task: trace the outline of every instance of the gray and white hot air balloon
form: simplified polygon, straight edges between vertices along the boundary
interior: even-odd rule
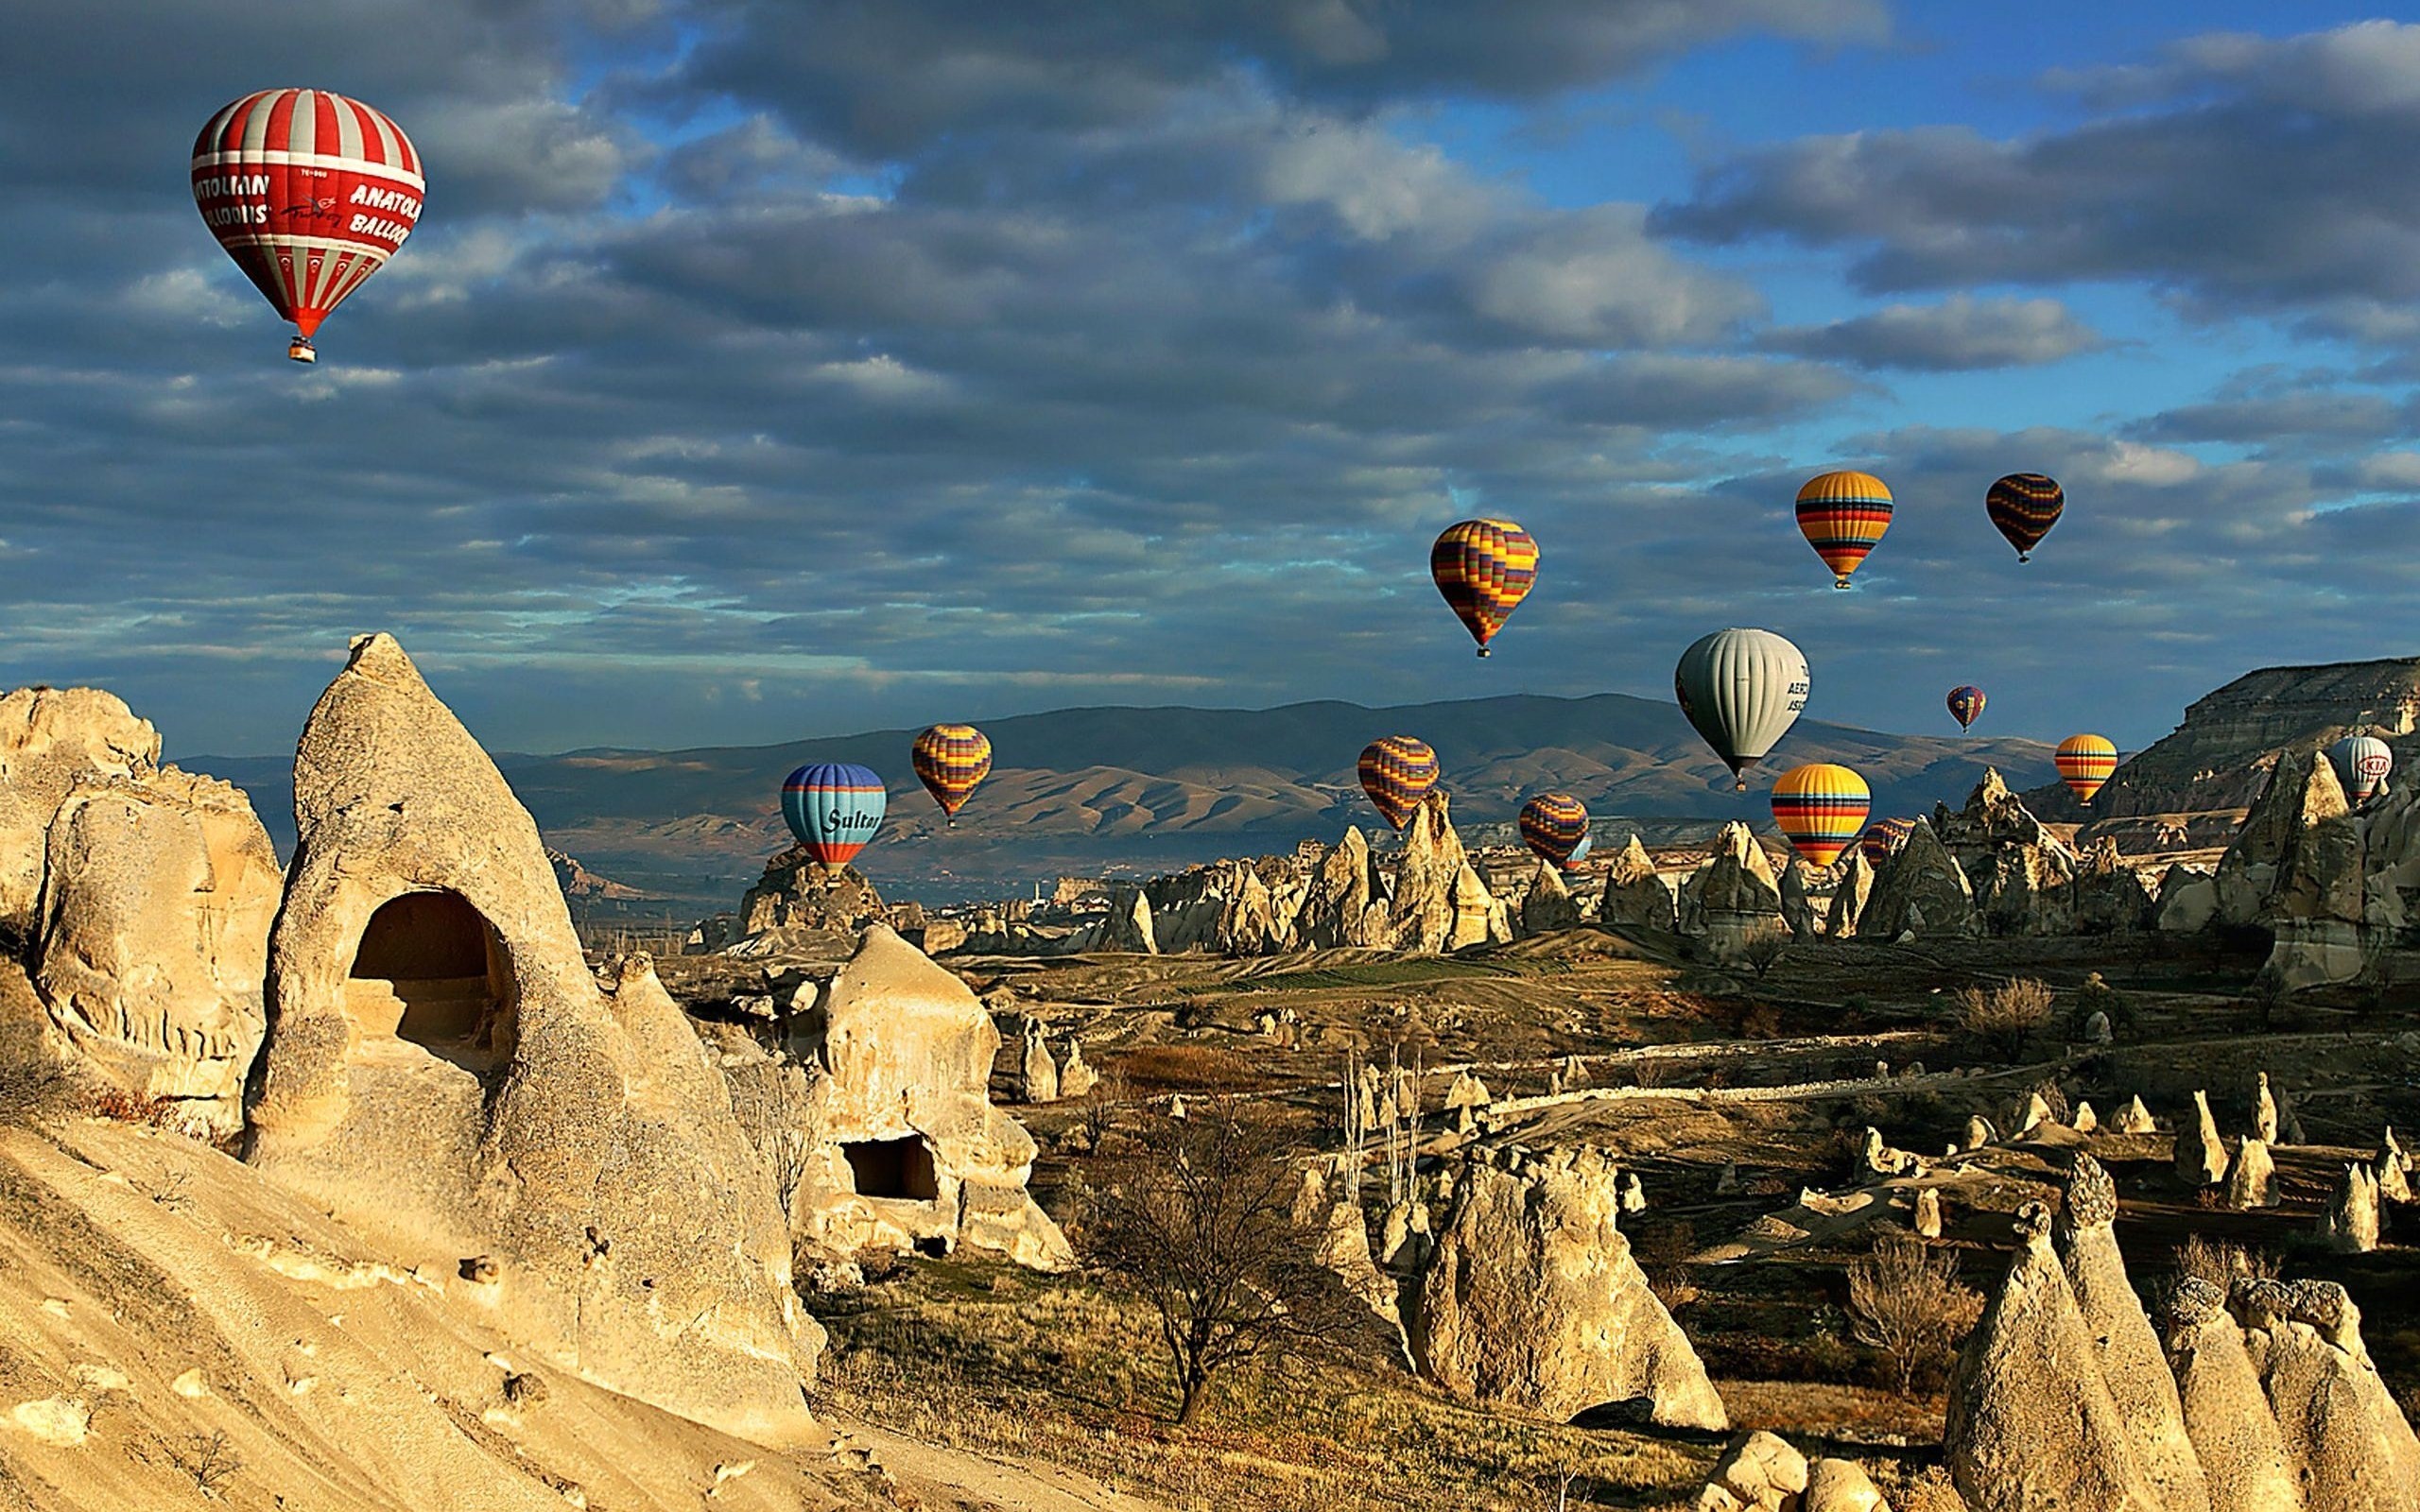
[[[1806,707],[1809,687],[1807,661],[1794,644],[1770,630],[1730,627],[1701,638],[1683,654],[1675,672],[1675,695],[1685,717],[1733,770],[1737,790],[1745,791],[1744,772],[1778,742]]]
[[[2388,792],[2386,780],[2394,765],[2393,752],[2385,742],[2374,736],[2358,734],[2345,737],[2331,747],[2329,754],[2348,798],[2359,805]]]

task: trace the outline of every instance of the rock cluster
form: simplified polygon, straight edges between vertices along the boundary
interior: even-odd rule
[[[1765,850],[1746,825],[1734,820],[1721,827],[1709,858],[1682,885],[1679,897],[1679,927],[1683,934],[1703,938],[1710,953],[1719,960],[1737,954],[1749,940],[1761,934],[1787,930],[1779,881]]]
[[[1854,1461],[1836,1458],[1808,1459],[1776,1434],[1759,1429],[1734,1438],[1715,1464],[1708,1480],[1690,1505],[1697,1512],[1889,1512],[1888,1504],[1862,1467]]]
[[[1851,906],[1834,904],[1833,933],[1851,922],[1857,934],[1876,937],[2103,934],[2146,931],[2153,926],[2159,904],[2143,877],[2120,856],[2114,839],[2102,839],[2080,854],[2043,823],[1994,770],[1989,769],[1958,811],[1940,804],[1928,820],[1920,818],[1898,849],[1876,868],[1867,892]]]

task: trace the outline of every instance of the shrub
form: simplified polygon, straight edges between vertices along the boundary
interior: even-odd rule
[[[1870,1253],[1847,1266],[1853,1337],[1879,1354],[1903,1397],[1910,1394],[1918,1378],[1945,1370],[1954,1349],[1978,1320],[1983,1304],[1979,1294],[1957,1281],[1958,1259],[1953,1251],[1931,1251],[1922,1241],[1907,1233],[1886,1232],[1877,1238]]]
[[[2192,1234],[2172,1251],[2173,1265],[2180,1278],[2201,1280],[2225,1293],[2238,1278],[2275,1279],[2280,1272],[2280,1263],[2275,1255],[2226,1241],[2213,1240],[2200,1234]]]
[[[1247,1078],[1247,1064],[1234,1052],[1214,1045],[1143,1045],[1126,1056],[1117,1067],[1123,1080],[1141,1093],[1219,1091],[1240,1088]]]
[[[1960,989],[1953,1000],[1958,1024],[1963,1032],[1998,1049],[2008,1060],[2020,1060],[2030,1039],[2050,1022],[2053,1005],[2051,989],[2040,980],[2018,978],[1986,990],[1972,985]]]
[[[1760,981],[1787,953],[1792,942],[1792,937],[1787,930],[1766,924],[1752,932],[1739,946],[1740,959],[1752,969]]]

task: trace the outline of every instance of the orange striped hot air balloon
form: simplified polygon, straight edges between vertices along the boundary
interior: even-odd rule
[[[954,825],[955,816],[992,769],[992,747],[987,737],[974,727],[965,725],[937,725],[925,730],[912,744],[911,760],[918,778]]]
[[[1436,782],[1440,765],[1435,751],[1425,742],[1406,735],[1392,735],[1374,742],[1359,755],[1358,771],[1361,786],[1392,829],[1400,831]]]
[[[1478,643],[1479,658],[1490,656],[1489,643],[1534,583],[1540,552],[1534,540],[1519,525],[1509,521],[1483,519],[1460,522],[1443,531],[1432,546],[1431,572],[1438,590]]]
[[[1831,764],[1808,764],[1789,770],[1776,782],[1770,800],[1776,822],[1800,854],[1813,868],[1830,867],[1858,835],[1871,810],[1871,795],[1867,782],[1850,768]]]
[[[1879,478],[1858,471],[1835,471],[1809,479],[1797,493],[1795,508],[1799,527],[1808,542],[1836,576],[1835,589],[1849,589],[1851,576],[1887,530],[1893,514],[1893,494]]]
[[[2054,479],[2041,473],[2017,473],[2001,477],[1987,490],[1986,507],[1991,523],[2017,551],[2020,562],[2030,561],[2030,553],[2057,523],[2064,509],[2064,490]]]
[[[2055,751],[2055,764],[2062,779],[2083,802],[2088,805],[2118,766],[2118,750],[2111,741],[2098,734],[2078,733],[2062,742]]]
[[[1894,817],[1878,821],[1866,830],[1858,843],[1859,849],[1869,865],[1878,868],[1904,845],[1915,826],[1913,818]]]

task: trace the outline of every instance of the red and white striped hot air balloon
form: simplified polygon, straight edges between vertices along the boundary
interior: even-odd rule
[[[281,89],[250,94],[216,112],[196,141],[191,167],[193,192],[201,216],[223,249],[298,333],[287,354],[302,363],[316,361],[310,338],[323,318],[400,248],[421,215],[424,190],[420,156],[406,136],[388,115],[326,90]]]

